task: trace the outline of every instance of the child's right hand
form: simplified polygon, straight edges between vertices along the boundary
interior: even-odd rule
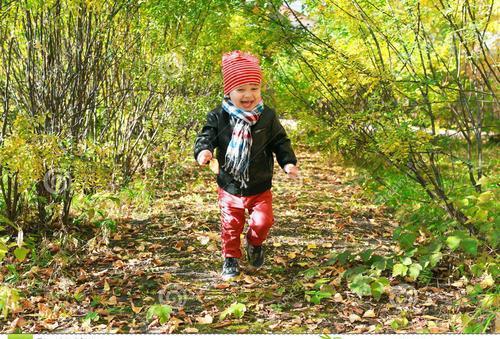
[[[208,150],[203,150],[198,154],[197,161],[199,164],[200,165],[206,165],[212,158],[212,152]]]

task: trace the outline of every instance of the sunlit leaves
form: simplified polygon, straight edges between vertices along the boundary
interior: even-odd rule
[[[221,313],[219,318],[220,320],[224,320],[227,316],[231,315],[235,318],[241,318],[245,315],[246,308],[245,304],[244,304],[236,302],[232,304],[226,309]]]

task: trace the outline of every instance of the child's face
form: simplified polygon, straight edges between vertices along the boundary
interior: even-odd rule
[[[261,85],[257,83],[248,83],[250,84],[245,84],[238,87],[231,91],[229,94],[231,100],[235,105],[241,109],[248,111],[252,110],[261,100]]]

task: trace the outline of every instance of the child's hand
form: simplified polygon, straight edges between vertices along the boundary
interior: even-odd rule
[[[206,165],[212,158],[213,157],[211,151],[207,150],[203,150],[198,154],[197,161],[199,164],[200,165]]]
[[[293,179],[298,177],[298,167],[293,164],[286,164],[284,167],[285,172],[287,173],[288,177]]]

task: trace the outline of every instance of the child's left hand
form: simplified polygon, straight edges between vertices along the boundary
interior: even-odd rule
[[[293,179],[298,177],[298,167],[293,164],[286,164],[284,167],[285,172],[287,173],[288,177]]]

